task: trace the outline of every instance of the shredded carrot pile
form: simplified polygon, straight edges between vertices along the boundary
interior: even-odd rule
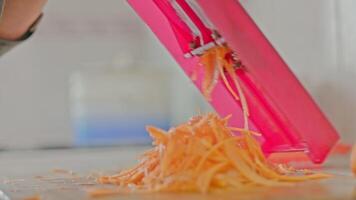
[[[166,131],[150,126],[146,128],[153,139],[153,148],[144,153],[138,164],[132,168],[111,176],[104,176],[97,179],[100,183],[117,185],[121,188],[133,191],[157,192],[161,191],[170,192],[184,191],[207,192],[215,189],[236,188],[248,185],[275,186],[289,185],[294,182],[298,182],[313,179],[325,178],[329,176],[321,173],[314,173],[294,170],[280,165],[274,165],[268,162],[265,158],[258,143],[249,131],[241,131],[241,136],[236,136],[228,126],[228,118],[221,119],[215,114],[211,113],[204,116],[198,116],[194,117],[188,122]]]
[[[144,153],[138,164],[132,168],[110,176],[102,176],[97,180],[101,183],[118,185],[122,191],[147,192],[172,192],[187,191],[204,193],[218,189],[234,189],[249,186],[277,186],[290,185],[296,182],[329,177],[327,174],[310,172],[306,170],[296,170],[284,165],[273,164],[267,160],[254,136],[259,134],[248,129],[248,119],[249,113],[247,103],[235,73],[236,61],[230,49],[226,46],[217,46],[205,52],[200,58],[200,63],[205,72],[202,87],[203,94],[209,100],[218,78],[220,77],[231,94],[235,99],[241,102],[245,122],[243,128],[229,127],[228,123],[229,117],[221,118],[212,113],[202,116],[196,116],[186,123],[166,131],[150,126],[146,128],[153,140],[153,148]],[[101,192],[95,191],[95,197]],[[239,137],[233,132],[240,132]],[[193,74],[193,78],[197,76]]]
[[[351,158],[351,167],[352,171],[354,174],[355,176],[356,174],[356,145],[355,143],[352,149]]]

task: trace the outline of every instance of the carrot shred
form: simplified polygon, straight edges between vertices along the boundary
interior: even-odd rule
[[[210,94],[214,87],[217,82],[217,78],[218,72],[216,67],[216,60],[213,53],[212,52],[208,52],[201,56],[201,63],[204,68],[204,78],[202,84],[202,90],[204,95],[206,99],[210,100]]]
[[[238,132],[247,131],[245,129],[234,127],[230,127],[228,128],[232,131],[236,131]],[[261,133],[260,133],[253,131],[249,130],[249,134],[250,133],[253,135],[257,136],[261,136]]]
[[[282,152],[280,153],[272,153],[268,158],[268,160],[274,163],[287,163],[294,162],[305,163],[309,163],[310,161],[309,157],[304,153],[306,152]],[[314,166],[316,166],[315,164]]]
[[[234,98],[235,100],[239,100],[241,103],[243,112],[244,122],[244,129],[248,130],[248,120],[249,112],[246,99],[243,94],[243,92],[238,80],[235,69],[234,63],[226,59],[227,56],[232,54],[231,49],[225,45],[216,46],[206,51],[200,58],[200,63],[205,69],[205,76],[202,85],[202,91],[205,97],[209,100],[211,99],[211,93],[213,90],[216,83],[216,78],[212,78],[217,70],[218,71],[223,82],[227,89]],[[225,74],[226,72],[231,78],[232,82],[236,89],[237,93],[235,92],[227,78]]]
[[[91,189],[87,191],[89,195],[90,196],[95,198],[96,197],[100,197],[111,196],[115,195],[120,194],[117,190],[112,189],[100,188],[94,188],[96,189]]]
[[[356,176],[356,144],[354,144],[352,149],[351,158],[351,169],[355,176]]]
[[[352,149],[352,144],[348,144],[343,142],[338,142],[333,148],[330,153],[333,155],[346,155],[350,153]]]
[[[41,197],[38,195],[33,195],[35,196],[31,196],[23,198],[23,200],[41,200]]]
[[[62,174],[66,174],[74,176],[75,174],[76,176],[76,173],[70,170],[56,168],[54,169],[52,169],[52,173]]]

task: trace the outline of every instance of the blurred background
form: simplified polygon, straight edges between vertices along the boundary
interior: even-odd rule
[[[104,1],[88,0],[63,0],[59,1],[49,1],[44,12],[44,17],[37,31],[30,40],[18,46],[0,59],[0,149],[47,148],[95,145],[145,143],[149,141],[144,130],[145,124],[152,124],[165,128],[186,120],[195,113],[211,109],[152,34],[136,15],[124,0],[108,0]],[[315,99],[346,141],[356,140],[356,91],[354,87],[356,83],[356,14],[354,10],[356,2],[351,0],[297,0],[241,0],[242,3]]]

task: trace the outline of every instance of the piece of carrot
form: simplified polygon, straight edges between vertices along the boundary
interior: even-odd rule
[[[23,200],[41,200],[41,197],[38,195],[33,195],[35,196],[31,196],[23,198]]]
[[[334,155],[345,155],[350,153],[352,148],[352,144],[348,144],[343,142],[340,142],[336,144],[331,151],[331,154]]]
[[[355,176],[356,176],[356,144],[354,144],[352,149],[351,158],[351,169]]]
[[[112,189],[100,188],[93,188],[95,189],[91,189],[87,190],[87,192],[90,196],[95,198],[102,197],[111,196],[116,195],[121,193],[116,190]]]

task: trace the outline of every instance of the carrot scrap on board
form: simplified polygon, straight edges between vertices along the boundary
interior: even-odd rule
[[[71,175],[75,175],[75,172],[74,172],[70,170],[56,168],[54,169],[52,169],[52,173],[65,174]]]
[[[269,155],[267,159],[272,162],[275,163],[282,163],[284,164],[292,162],[310,162],[310,161],[309,157],[304,153],[306,152],[282,152],[280,153],[273,153],[270,155]]]
[[[356,174],[356,144],[354,144],[352,149],[351,158],[351,167],[352,171],[354,174],[355,176]]]
[[[38,195],[33,195],[35,196],[31,196],[23,198],[23,200],[41,200],[41,197]]]
[[[338,142],[332,149],[330,153],[333,155],[346,155],[350,153],[352,148],[352,144],[348,144],[343,142]]]
[[[94,188],[96,189],[91,189],[87,190],[88,195],[95,198],[96,197],[112,196],[118,194],[118,191],[117,191],[113,189],[99,188]]]

